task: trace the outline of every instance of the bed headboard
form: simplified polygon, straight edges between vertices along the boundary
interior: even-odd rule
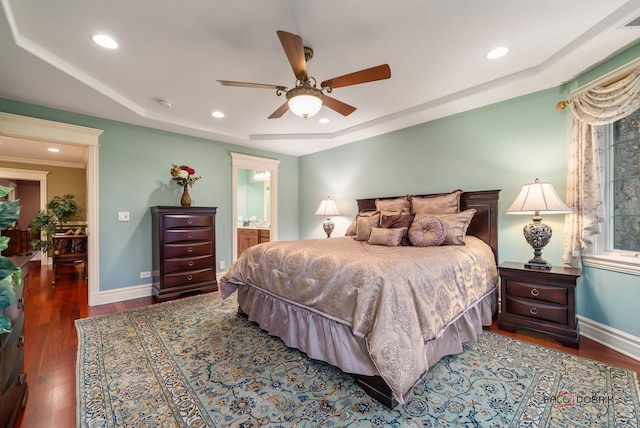
[[[461,194],[460,207],[461,211],[472,208],[477,210],[468,228],[467,233],[481,239],[485,242],[492,248],[497,263],[498,260],[498,240],[497,236],[498,224],[498,200],[500,190],[488,190],[484,191],[476,191],[464,192]],[[368,198],[366,199],[357,199],[358,212],[376,210],[375,201],[377,198]],[[419,196],[443,195],[447,193],[438,193],[440,194],[418,195]],[[400,196],[392,197],[380,197],[379,199],[392,199]]]

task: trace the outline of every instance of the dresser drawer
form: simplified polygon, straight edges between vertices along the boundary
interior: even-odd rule
[[[567,288],[532,284],[511,280],[509,280],[506,285],[506,290],[507,296],[514,297],[520,297],[532,300],[561,304],[559,305],[567,305],[568,301],[568,292]]]
[[[174,228],[197,227],[213,227],[213,216],[209,215],[174,215],[164,215],[164,228],[167,229]]]
[[[203,269],[186,272],[175,273],[171,274],[166,274],[164,277],[164,283],[166,287],[171,287],[187,285],[194,283],[212,281],[214,280],[215,276],[214,270],[212,268],[208,269]]]
[[[24,313],[12,327],[13,330],[8,336],[4,342],[2,348],[2,365],[1,363],[2,383],[0,392],[4,393],[8,387],[8,384],[14,380],[12,379],[22,372],[22,361],[24,350],[24,337],[22,332],[24,321]]]
[[[213,238],[213,228],[196,228],[194,229],[170,229],[164,231],[164,239],[166,244],[178,242],[199,241],[211,241]]]
[[[215,262],[213,255],[205,255],[207,256],[185,257],[170,259],[165,259],[164,264],[164,270],[165,274],[195,270],[209,268],[213,269]]]
[[[0,406],[0,426],[17,426],[17,421],[21,407],[20,405],[10,405],[7,403],[18,403],[22,401],[26,392],[27,385],[26,382],[27,375],[23,371],[20,374],[12,378],[6,390],[2,392],[2,396],[0,402],[8,404]]]
[[[165,259],[168,258],[185,257],[207,255],[212,255],[214,251],[212,242],[196,242],[198,243],[170,244],[164,246],[164,253]]]
[[[506,307],[507,313],[523,316],[530,318],[554,322],[559,324],[568,325],[568,308],[565,306],[559,306],[523,299],[506,296]]]

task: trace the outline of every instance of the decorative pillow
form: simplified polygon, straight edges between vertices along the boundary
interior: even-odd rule
[[[379,224],[380,214],[376,212],[376,213],[370,216],[358,216],[356,220],[356,233],[355,240],[362,241],[368,241],[371,231],[372,227],[378,227]]]
[[[370,216],[376,214],[376,211],[368,211],[364,212],[357,213],[347,230],[345,234],[345,236],[352,236],[356,235],[356,224],[358,216]]]
[[[412,223],[415,217],[415,214],[407,214],[385,215],[383,212],[380,223],[380,228],[406,228],[405,232],[400,243],[400,246],[407,246],[411,245],[408,234],[408,230]]]
[[[398,214],[405,212],[410,212],[410,204],[409,195],[403,197],[388,199],[376,199],[375,203],[377,211],[383,212],[392,212]]]
[[[460,211],[460,196],[463,191],[458,189],[446,195],[420,196],[411,196],[411,212],[417,215],[426,214],[432,214],[455,213]]]
[[[476,211],[475,209],[469,209],[459,213],[434,215],[443,222],[446,230],[446,236],[443,244],[458,245],[465,245],[464,238],[468,227]]]
[[[411,226],[408,233],[411,243],[415,246],[421,247],[434,246],[439,246],[445,241],[445,227],[442,221],[435,216],[427,215],[421,215],[423,216],[416,217]]]
[[[406,233],[407,227],[395,228],[384,228],[372,227],[370,235],[368,241],[369,244],[375,245],[396,246],[400,245],[401,239]]]

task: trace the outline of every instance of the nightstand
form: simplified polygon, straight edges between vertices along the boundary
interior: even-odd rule
[[[500,329],[512,332],[520,328],[526,329],[546,334],[566,346],[579,348],[579,329],[575,309],[575,291],[577,279],[580,275],[580,269],[569,267],[560,267],[554,266],[551,270],[529,269],[525,268],[523,263],[505,262],[498,266],[501,282],[501,311],[498,325]]]

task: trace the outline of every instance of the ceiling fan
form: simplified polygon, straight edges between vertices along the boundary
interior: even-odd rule
[[[323,104],[344,116],[351,114],[357,108],[326,95],[336,88],[391,78],[390,66],[386,64],[362,70],[323,81],[317,89],[315,77],[307,75],[306,62],[313,57],[312,49],[304,46],[300,36],[284,31],[276,31],[296,78],[295,88],[289,89],[282,85],[277,85],[220,80],[216,81],[219,85],[254,88],[276,89],[276,95],[281,96],[284,92],[288,100],[269,116],[269,119],[281,118],[288,109],[298,116],[306,118],[312,116],[318,112]]]

